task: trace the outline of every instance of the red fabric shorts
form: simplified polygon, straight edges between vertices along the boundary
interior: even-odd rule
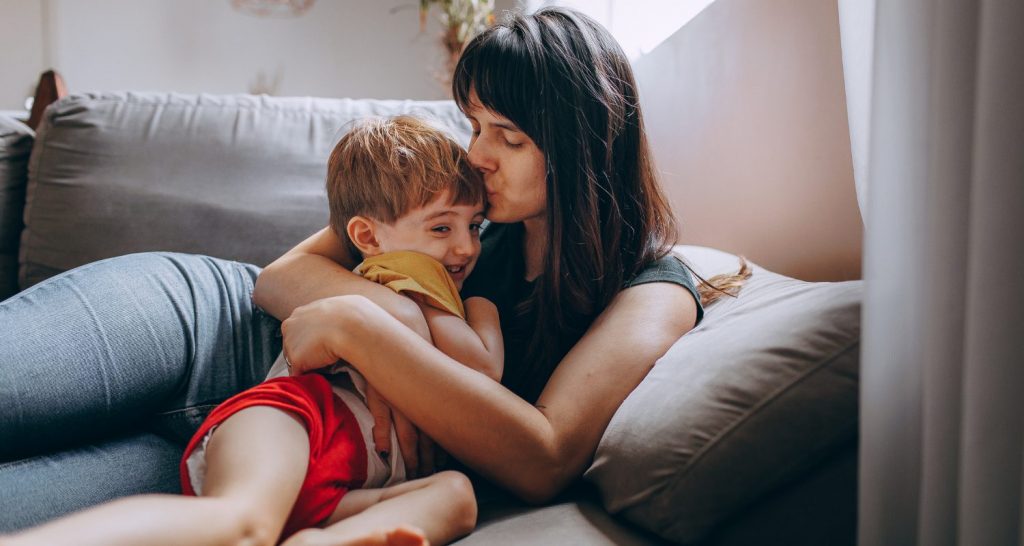
[[[287,520],[281,538],[285,538],[300,530],[315,526],[331,515],[342,498],[349,490],[359,488],[366,482],[367,458],[366,445],[355,417],[349,409],[332,391],[328,380],[320,374],[307,374],[299,376],[271,379],[228,399],[213,410],[188,444],[180,465],[182,491],[188,495],[195,495],[188,474],[186,461],[210,430],[240,410],[254,406],[270,406],[290,412],[303,422],[309,435],[310,452],[308,469],[297,500]]]

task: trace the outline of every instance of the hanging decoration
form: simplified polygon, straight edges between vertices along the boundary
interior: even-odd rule
[[[446,53],[445,65],[446,71],[442,78],[445,84],[449,84],[458,60],[465,44],[482,31],[493,25],[495,21],[494,8],[494,0],[420,0],[420,27],[421,31],[425,30],[428,16],[431,6],[437,4],[440,8],[439,19],[443,28],[443,32],[440,38]]]

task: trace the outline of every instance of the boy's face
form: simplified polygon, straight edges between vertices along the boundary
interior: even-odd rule
[[[377,223],[375,234],[381,252],[403,251],[416,251],[432,257],[444,265],[459,289],[472,270],[480,252],[480,228],[484,218],[484,203],[473,205],[457,205],[450,202],[448,192],[444,192],[438,198],[424,206],[410,211],[392,224]]]

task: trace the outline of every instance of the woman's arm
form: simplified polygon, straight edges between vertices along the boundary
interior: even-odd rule
[[[546,502],[580,474],[590,462],[600,438],[615,411],[663,353],[696,322],[696,304],[686,288],[666,283],[649,283],[620,292],[559,365],[541,395],[537,405],[533,407],[497,383],[458,364],[365,299],[354,297],[336,298],[298,309],[283,327],[290,356],[297,368],[316,367],[321,358],[344,358],[362,372],[369,382],[378,385],[383,395],[454,456],[531,502]],[[289,327],[296,326],[297,335],[289,336]]]
[[[427,326],[418,306],[408,298],[398,294],[386,287],[366,280],[350,271],[358,261],[358,257],[351,256],[346,246],[328,226],[302,242],[266,267],[258,277],[253,294],[253,301],[263,309],[280,320],[284,320],[298,307],[324,298],[346,294],[361,295],[371,300],[421,336],[429,336]]]
[[[448,356],[470,368],[480,372],[495,381],[500,381],[503,369],[504,357],[504,349],[498,310],[493,303],[483,297],[473,297],[465,300],[466,320],[421,302],[421,308],[428,325],[434,345]]]
[[[278,319],[284,320],[298,307],[324,298],[346,294],[356,294],[368,298],[423,339],[430,339],[429,329],[419,306],[414,302],[390,289],[354,274],[349,270],[357,263],[357,258],[350,255],[347,248],[330,228],[326,227],[305,240],[266,267],[257,278],[253,298],[255,303]],[[419,451],[428,451],[419,447],[428,443],[399,411],[392,411],[371,385],[367,392],[367,403],[375,420],[373,434],[376,452],[388,452],[394,447],[390,443],[390,429],[394,429],[410,475],[419,475],[427,472],[433,464],[429,459],[421,462],[426,466],[421,471]],[[324,366],[335,363],[335,359],[322,362]]]

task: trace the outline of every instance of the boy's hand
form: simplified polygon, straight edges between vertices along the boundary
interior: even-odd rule
[[[382,459],[388,460],[392,449],[390,432],[393,425],[403,458],[408,479],[426,476],[434,473],[434,445],[432,440],[421,432],[402,414],[391,408],[385,399],[371,386],[367,384],[366,401],[374,420],[372,433],[375,450]]]
[[[373,418],[374,423],[372,433],[375,450],[380,458],[385,461],[389,460],[390,453],[392,448],[390,440],[390,435],[392,423],[392,415],[391,408],[379,394],[371,385],[367,384],[366,389],[366,400],[367,406]]]

